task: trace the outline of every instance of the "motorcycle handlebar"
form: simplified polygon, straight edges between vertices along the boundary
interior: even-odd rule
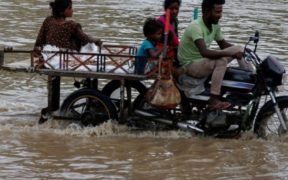
[[[245,57],[246,55],[247,60],[252,61],[256,66],[256,64],[260,64],[261,60],[256,53],[257,45],[259,41],[259,31],[256,30],[254,36],[250,37],[248,41],[245,46],[244,51]],[[247,49],[248,44],[252,41],[253,41],[255,45],[254,50],[252,50],[248,48]]]
[[[254,42],[256,45],[259,41],[259,31],[257,29],[255,32],[254,38],[255,36]]]
[[[249,38],[249,41],[254,41],[254,42],[256,45],[259,41],[259,30],[258,32],[256,29],[255,34],[254,36]]]
[[[259,37],[251,37],[250,36],[249,41],[254,41],[255,44],[259,42]]]
[[[245,59],[249,61],[251,61],[254,63],[252,64],[259,65],[261,61],[261,60],[256,53],[256,52],[250,49],[245,47],[245,51],[244,53],[246,58]]]

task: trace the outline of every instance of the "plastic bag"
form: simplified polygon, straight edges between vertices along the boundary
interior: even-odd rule
[[[49,45],[49,44],[44,46],[42,52],[41,51],[42,56],[45,61],[45,66],[46,68],[57,69],[61,69],[60,64],[61,64],[60,59],[61,59],[59,54],[55,54],[54,52],[57,52],[61,49],[53,45]],[[93,43],[87,43],[87,44],[81,47],[80,52],[81,53],[98,53],[98,47]],[[72,57],[68,57],[68,69],[72,69],[74,67],[79,65],[80,64],[76,59]],[[79,56],[75,56],[82,62],[87,60],[91,55],[77,55]],[[92,57],[87,63],[92,62],[95,60]],[[81,67],[80,67],[76,69],[79,70],[81,70],[86,69]]]

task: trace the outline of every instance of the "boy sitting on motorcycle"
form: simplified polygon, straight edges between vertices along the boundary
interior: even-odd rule
[[[208,104],[209,108],[214,109],[226,109],[230,107],[231,103],[220,100],[221,85],[227,66],[227,64],[236,58],[240,67],[243,68],[253,70],[252,66],[243,59],[243,49],[239,46],[235,46],[229,43],[225,40],[221,31],[221,27],[218,23],[222,16],[223,6],[225,4],[225,0],[202,0],[202,18],[199,18],[188,25],[181,39],[179,48],[178,49],[178,59],[183,66],[177,69],[176,72],[178,75],[183,73],[196,78],[201,78],[206,77],[212,74],[211,82],[210,97]],[[220,49],[221,50],[213,50],[209,48],[214,39],[216,41]]]

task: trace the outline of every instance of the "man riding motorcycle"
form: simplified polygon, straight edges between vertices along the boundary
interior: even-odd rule
[[[225,40],[221,31],[221,27],[218,23],[222,16],[223,6],[225,4],[225,0],[203,0],[202,5],[202,18],[199,18],[188,25],[181,39],[179,48],[178,49],[178,59],[183,66],[174,71],[179,75],[184,73],[195,78],[204,78],[212,74],[211,82],[210,97],[208,104],[209,109],[226,109],[230,107],[231,103],[220,100],[220,94],[222,81],[227,67],[227,64],[236,58],[240,67],[249,70],[253,70],[253,67],[243,59],[243,49],[239,46],[235,46],[229,43]],[[214,39],[216,41],[220,49],[221,50],[213,50],[209,48]]]

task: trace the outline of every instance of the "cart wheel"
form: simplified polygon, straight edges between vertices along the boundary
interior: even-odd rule
[[[101,92],[105,95],[109,97],[118,108],[119,110],[120,104],[120,88],[121,84],[119,80],[113,80],[104,86],[104,87]],[[146,86],[139,81],[125,81],[125,99],[127,99],[127,87],[131,87],[132,96],[132,100],[133,100],[140,94],[144,94],[148,91],[147,90]],[[126,102],[125,105],[127,104]]]
[[[79,121],[85,126],[91,125],[95,126],[100,124],[110,119],[116,119],[117,117],[116,111],[114,105],[109,98],[97,91],[92,89],[81,89],[74,92],[67,97],[64,101],[60,109],[60,114],[65,118],[73,120]]]

